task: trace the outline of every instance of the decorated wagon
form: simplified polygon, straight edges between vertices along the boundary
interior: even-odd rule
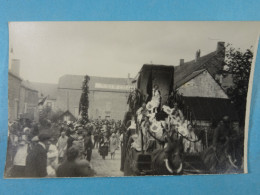
[[[196,136],[188,137],[187,127],[190,121],[186,120],[191,118],[188,112],[183,114],[183,100],[180,95],[173,91],[174,73],[174,67],[161,65],[143,65],[141,70],[133,81],[136,85],[136,89],[130,93],[128,101],[129,107],[129,111],[126,115],[124,122],[124,126],[126,131],[124,137],[124,142],[122,150],[121,168],[126,176],[141,175],[158,175],[183,174],[186,168],[195,170],[195,174],[198,169],[202,170],[202,167],[197,168],[199,164],[189,163],[189,161],[194,162],[199,160],[199,151],[194,151],[186,156],[189,147],[194,143],[200,141]]]
[[[202,101],[208,103],[201,103],[192,104],[191,98],[184,97],[176,91],[175,92],[173,87],[174,77],[174,66],[152,65],[144,65],[133,82],[136,84],[135,90],[130,93],[128,101],[129,107],[129,112],[127,113],[123,124],[125,129],[124,140],[122,151],[121,168],[126,176],[141,175],[162,175],[185,174],[203,174],[214,173],[211,169],[212,161],[219,161],[219,165],[223,162],[224,165],[229,164],[231,168],[236,168],[229,155],[216,154],[216,152],[209,147],[213,138],[212,128],[213,120],[217,119],[217,112],[221,115],[227,114],[235,116],[232,106],[229,100],[219,99],[205,99],[197,98],[195,102]],[[206,127],[203,121],[206,115],[209,119]],[[214,102],[215,110],[207,104]],[[205,156],[204,151],[210,151]],[[207,107],[204,109],[195,109],[203,107]],[[205,162],[210,162],[206,167]],[[215,105],[218,101],[219,106]],[[204,112],[203,116],[200,112]]]

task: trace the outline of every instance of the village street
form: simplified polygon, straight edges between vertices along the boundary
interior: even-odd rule
[[[118,177],[123,176],[123,172],[120,171],[121,155],[121,150],[116,150],[115,158],[113,159],[111,159],[110,154],[110,152],[104,161],[97,151],[99,150],[95,148],[94,150],[93,148],[92,155],[91,164],[92,168],[96,171],[97,174],[95,175],[98,177],[109,177],[113,176],[114,177]]]

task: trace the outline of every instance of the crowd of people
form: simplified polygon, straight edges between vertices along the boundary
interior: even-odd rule
[[[90,177],[95,175],[95,172],[91,166],[92,150],[96,148],[103,161],[110,154],[110,159],[115,159],[116,150],[121,147],[121,171],[126,171],[125,167],[129,164],[127,157],[130,148],[131,149],[150,153],[156,149],[161,148],[166,148],[168,141],[168,137],[174,136],[182,140],[183,150],[184,153],[193,154],[201,153],[204,149],[203,144],[196,134],[192,122],[185,117],[176,100],[168,101],[162,106],[161,95],[158,85],[154,85],[150,99],[143,101],[142,106],[134,112],[130,112],[130,118],[125,116],[124,121],[119,121],[102,119],[90,120],[83,126],[80,121],[74,122],[46,123],[43,125],[25,120],[16,120],[9,124],[9,129],[6,168],[7,177]],[[219,137],[229,137],[222,133],[230,131],[217,129],[214,133],[213,145],[215,146]],[[228,125],[224,127],[220,124],[221,129],[227,129]],[[222,121],[229,121],[227,119]]]
[[[28,177],[32,178],[37,177],[90,177],[96,175],[90,163],[93,149],[97,149],[101,157],[105,160],[106,156],[110,153],[111,159],[115,159],[115,151],[120,147],[121,121],[109,120],[90,120],[86,125],[82,125],[78,122],[74,122],[49,123],[43,126],[33,121],[16,120],[10,123],[8,127],[9,129],[6,168],[7,177],[13,177],[17,178],[22,177]]]

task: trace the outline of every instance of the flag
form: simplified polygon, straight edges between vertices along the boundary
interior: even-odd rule
[[[44,97],[38,104],[38,106],[43,105],[45,102],[48,96]]]

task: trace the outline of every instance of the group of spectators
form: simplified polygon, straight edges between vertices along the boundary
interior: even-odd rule
[[[107,156],[109,151],[111,154],[111,159],[113,159],[115,155],[115,150],[119,148],[120,138],[121,131],[120,133],[121,122],[112,120],[91,120],[86,125],[82,125],[76,122],[49,123],[48,125],[42,126],[35,122],[25,122],[21,120],[17,120],[9,123],[7,156],[6,167],[6,176],[18,178],[19,177],[85,177],[95,176],[95,172],[92,168],[90,164],[93,148],[97,148],[103,159]]]

